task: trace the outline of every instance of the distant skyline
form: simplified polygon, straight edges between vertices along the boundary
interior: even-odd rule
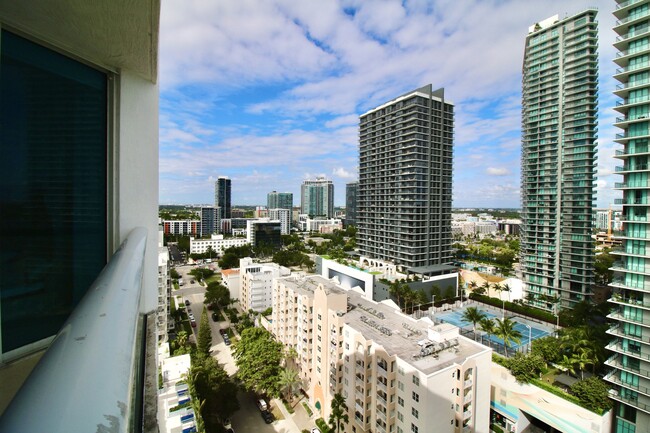
[[[445,96],[455,104],[455,142],[452,207],[520,208],[521,71],[524,42],[530,26],[556,14],[563,18],[593,6],[598,7],[600,72],[597,207],[608,207],[620,194],[610,188],[621,178],[612,174],[617,163],[611,156],[619,146],[612,142],[617,131],[612,125],[615,118],[614,68],[613,0],[524,2],[515,0],[380,1],[233,1],[191,0],[183,3],[167,2],[162,5],[160,43],[160,204],[208,204],[214,201],[214,182],[220,175],[232,178],[232,205],[265,205],[269,191],[292,192],[299,200],[301,181],[323,175],[335,183],[335,206],[345,205],[345,184],[358,179],[358,116],[395,96],[426,84],[445,88]]]

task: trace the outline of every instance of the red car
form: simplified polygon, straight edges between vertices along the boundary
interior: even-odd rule
[[[192,320],[191,323],[191,325],[194,329],[197,325],[196,321]]]

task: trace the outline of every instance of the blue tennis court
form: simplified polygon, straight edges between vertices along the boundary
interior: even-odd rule
[[[437,319],[456,326],[460,328],[472,329],[473,327],[472,322],[467,322],[462,319],[464,309],[460,310],[451,310],[435,314],[435,319]],[[516,323],[514,329],[521,333],[521,340],[519,344],[512,342],[509,347],[516,350],[527,345],[529,342],[529,331],[525,324],[519,321],[517,317],[511,319]],[[552,334],[547,330],[538,328],[530,324],[531,328],[530,334],[533,340]],[[494,314],[486,310],[479,308],[488,318],[493,319],[502,317]],[[490,340],[501,345],[503,344],[503,340],[491,334]],[[480,327],[477,323],[477,333],[480,333]]]

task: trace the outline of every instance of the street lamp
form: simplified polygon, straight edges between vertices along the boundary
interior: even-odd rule
[[[505,301],[506,300],[502,299],[502,320],[506,319],[505,318]]]
[[[528,328],[529,332],[528,348],[528,352],[530,353],[532,349],[532,329],[530,325],[527,324],[523,324]]]

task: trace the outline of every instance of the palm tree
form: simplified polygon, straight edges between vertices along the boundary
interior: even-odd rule
[[[293,401],[293,396],[298,390],[300,386],[301,382],[300,378],[297,371],[293,369],[289,368],[283,368],[280,372],[278,379],[278,382],[282,391],[285,392],[285,398],[289,401]]]
[[[494,283],[492,286],[493,290],[499,293],[499,297],[498,295],[499,300],[501,300],[501,293],[503,289],[501,285],[498,283]]]
[[[284,356],[284,364],[287,368],[290,364],[294,366],[294,361],[298,358],[298,354],[294,346],[289,346],[289,348],[285,351]]]
[[[511,288],[507,283],[503,283],[505,284],[501,285],[502,291],[507,292],[508,294],[508,300],[510,303],[511,298],[510,296],[512,288],[511,290]]]
[[[413,291],[408,288],[406,288],[404,295],[403,293],[403,297],[405,304],[405,311],[408,310],[408,305],[410,302],[411,306],[411,312],[412,314],[414,303],[417,298],[417,294]]]
[[[488,296],[490,296],[490,285],[488,281],[486,280],[483,284],[482,282],[481,288],[484,289]]]
[[[470,322],[473,324],[473,330],[476,341],[476,324],[486,317],[486,315],[483,311],[479,311],[477,307],[468,307],[463,313],[462,317],[463,321]]]
[[[333,397],[331,404],[331,411],[329,419],[329,423],[332,429],[337,433],[340,431],[341,422],[347,424],[349,421],[348,413],[348,409],[346,405],[345,398],[340,393],[336,393]]]
[[[575,365],[580,371],[582,381],[584,378],[584,372],[587,366],[594,363],[593,351],[587,348],[583,348],[579,351],[573,353],[571,358]]]
[[[496,322],[496,336],[502,339],[504,344],[505,356],[508,357],[507,350],[512,342],[516,343],[520,343],[522,335],[519,331],[514,328],[516,322],[509,318],[498,319],[497,317]]]
[[[468,283],[468,288],[471,289],[471,290],[473,294],[474,290],[478,288],[478,283],[477,285],[476,281],[473,280]]]
[[[400,308],[402,308],[402,297],[404,296],[405,292],[406,286],[402,284],[399,280],[396,280],[389,284],[389,294],[397,299],[397,303]]]
[[[482,331],[484,331],[488,336],[488,342],[490,348],[491,346],[491,342],[490,337],[496,332],[495,321],[487,317],[484,317],[484,318],[480,320],[479,325]]]

